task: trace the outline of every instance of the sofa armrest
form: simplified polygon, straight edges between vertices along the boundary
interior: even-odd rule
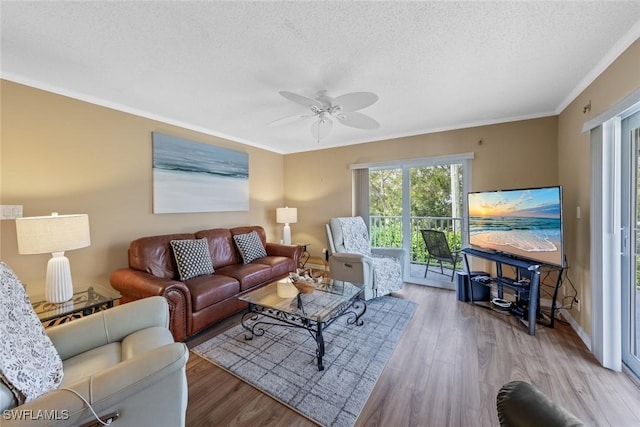
[[[176,280],[157,277],[151,274],[129,268],[122,268],[113,272],[110,277],[110,282],[113,288],[117,289],[126,299],[135,300],[155,296],[162,296],[166,298],[169,304],[169,327],[176,341],[183,341],[187,336],[188,331],[191,329],[191,317],[187,314],[192,312],[190,290],[184,283]]]
[[[402,248],[389,248],[375,247],[371,249],[372,253],[379,255],[395,258],[399,259],[402,266],[404,267],[404,258],[406,254],[406,250]]]
[[[299,260],[303,252],[303,247],[296,245],[289,245],[266,242],[266,249],[267,255],[272,256],[279,256],[286,257],[290,258],[294,260],[296,267],[299,263]]]
[[[188,288],[181,282],[177,280],[158,277],[148,273],[130,268],[123,268],[114,271],[110,276],[110,282],[112,287],[121,292],[121,294],[133,300],[154,296],[163,296],[166,292],[168,288],[174,287],[183,288],[184,292],[189,292]]]
[[[406,255],[406,250],[402,248],[391,248],[373,247],[371,250],[373,254],[381,255],[384,256],[398,259],[400,263],[400,267],[402,272],[404,272],[404,259]]]
[[[136,331],[156,326],[169,327],[169,315],[168,304],[165,298],[157,296],[135,301],[130,304],[122,305],[87,316],[73,321],[49,328],[46,332],[63,360],[95,348],[114,342],[120,341],[125,337]]]
[[[85,378],[73,384],[65,386],[76,391],[86,399],[97,413],[102,416],[116,409],[123,417],[133,416],[135,419],[136,414],[129,414],[127,410],[118,411],[123,406],[130,404],[132,399],[139,399],[145,402],[153,402],[155,395],[157,400],[168,386],[173,388],[171,395],[172,401],[182,399],[186,409],[186,387],[185,366],[190,353],[184,343],[171,343],[113,366],[91,377]],[[72,392],[64,389],[58,389],[13,409],[23,414],[35,414],[45,411],[65,418],[54,425],[58,426],[76,426],[95,419],[90,414],[85,403]],[[51,421],[44,417],[27,420],[8,417],[3,422],[3,426],[10,427],[39,426],[50,425]],[[129,408],[142,414],[153,409],[149,407]],[[183,388],[183,397],[174,392],[177,387]],[[168,385],[164,379],[171,380]],[[175,417],[181,414],[170,414]],[[173,425],[170,420],[164,420]],[[163,401],[157,403],[162,406]]]

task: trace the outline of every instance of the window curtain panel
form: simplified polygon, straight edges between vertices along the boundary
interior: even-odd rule
[[[363,218],[368,231],[370,234],[369,197],[369,168],[359,168],[357,169],[353,169],[352,173],[353,177],[352,189],[353,193],[353,203],[352,212],[353,216],[359,216]]]

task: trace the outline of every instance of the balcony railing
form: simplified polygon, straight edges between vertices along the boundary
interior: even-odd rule
[[[426,248],[420,230],[425,229],[437,229],[443,231],[447,237],[451,250],[459,249],[461,245],[462,218],[442,217],[410,217],[411,237],[411,244],[410,257],[411,263],[422,264],[426,264],[427,258]],[[402,240],[402,216],[370,216],[371,243],[372,247],[403,247]]]

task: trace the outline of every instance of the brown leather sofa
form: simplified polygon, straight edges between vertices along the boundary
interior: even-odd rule
[[[222,228],[198,231],[192,234],[174,234],[144,237],[132,241],[128,250],[129,267],[115,270],[110,277],[111,285],[122,294],[121,303],[157,295],[163,296],[168,300],[170,312],[169,327],[176,341],[183,341],[212,325],[246,308],[247,304],[238,300],[239,295],[285,277],[297,268],[303,248],[299,246],[267,243],[264,229],[258,225],[226,229]],[[178,271],[171,244],[171,240],[185,240],[206,238],[215,273],[203,275],[180,281]],[[245,264],[234,242],[233,235],[249,233],[256,230],[268,255]]]

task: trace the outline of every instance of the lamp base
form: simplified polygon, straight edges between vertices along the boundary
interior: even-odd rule
[[[291,244],[291,231],[290,227],[288,223],[285,223],[283,230],[283,243],[286,244]]]
[[[57,252],[52,254],[52,258],[48,261],[47,268],[47,272],[45,286],[45,298],[47,302],[56,303],[60,303],[65,302],[71,299],[73,295],[73,288],[70,270],[70,264],[68,258],[64,256],[64,252]]]

